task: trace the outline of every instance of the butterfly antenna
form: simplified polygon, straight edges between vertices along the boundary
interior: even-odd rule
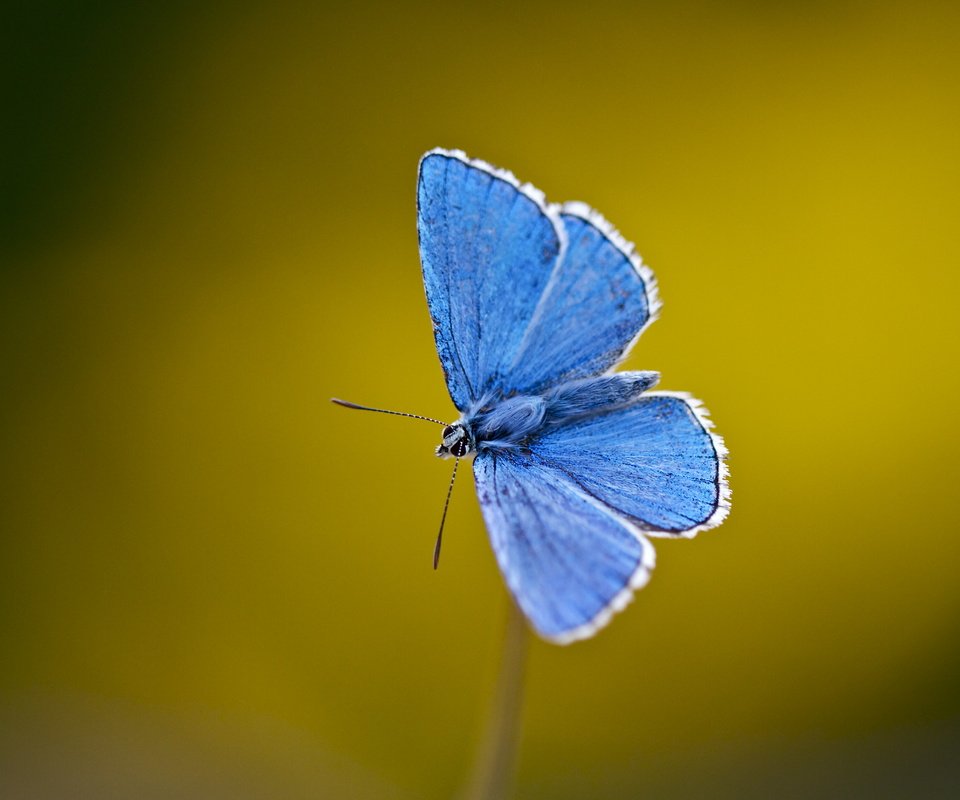
[[[447,426],[445,422],[429,417],[403,412],[382,409],[364,406],[336,398],[331,398],[331,402],[347,408],[355,409],[402,416],[419,419],[432,422],[440,425]]]
[[[438,565],[442,540],[442,535],[446,517],[460,459],[458,456],[455,461],[453,471],[448,489],[444,506],[439,530],[435,546],[433,562],[433,566],[436,571]]]

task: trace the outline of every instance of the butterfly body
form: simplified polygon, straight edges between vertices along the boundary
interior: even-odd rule
[[[541,395],[516,395],[509,397],[485,397],[457,421],[445,429],[442,443],[436,454],[445,457],[461,457],[475,452],[529,449],[529,445],[550,428],[626,405],[655,384],[660,376],[654,372],[626,372],[564,383]]]
[[[437,456],[472,457],[476,488],[493,550],[510,592],[534,629],[546,640],[561,644],[592,636],[645,584],[655,563],[651,536],[690,537],[723,521],[729,509],[725,448],[699,402],[686,394],[652,391],[660,376],[654,371],[614,371],[658,312],[656,281],[629,244],[599,214],[581,203],[548,204],[542,193],[505,172],[458,152],[436,149],[421,158],[418,185],[418,229],[424,285],[437,349],[450,395],[461,416],[444,428]]]

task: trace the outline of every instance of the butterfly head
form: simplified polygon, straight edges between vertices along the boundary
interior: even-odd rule
[[[474,447],[469,429],[461,423],[457,422],[445,427],[442,434],[442,442],[436,451],[437,455],[443,457],[453,456],[459,458],[473,451]]]

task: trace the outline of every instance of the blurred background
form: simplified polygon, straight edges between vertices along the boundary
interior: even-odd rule
[[[416,160],[431,146],[456,147],[510,170],[556,199],[593,204],[632,240],[659,277],[664,310],[626,365],[662,371],[662,386],[703,397],[730,447],[735,509],[726,524],[691,541],[660,541],[653,581],[596,639],[561,649],[535,641],[530,649],[516,797],[533,798],[955,797],[960,789],[960,526],[957,514],[960,150],[960,12],[947,2],[682,2],[485,4],[12,2],[0,14],[0,796],[7,798],[450,798],[468,771],[496,673],[506,602],[468,474],[455,489],[439,572],[430,559],[451,464],[433,458],[434,427],[331,407],[329,396],[452,419],[421,287],[415,229]]]

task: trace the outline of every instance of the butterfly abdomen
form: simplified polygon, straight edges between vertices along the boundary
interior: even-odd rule
[[[546,393],[546,424],[556,424],[586,415],[624,406],[634,401],[644,392],[654,387],[659,379],[659,373],[651,371],[636,371],[634,372],[622,372],[566,382],[555,387]]]

